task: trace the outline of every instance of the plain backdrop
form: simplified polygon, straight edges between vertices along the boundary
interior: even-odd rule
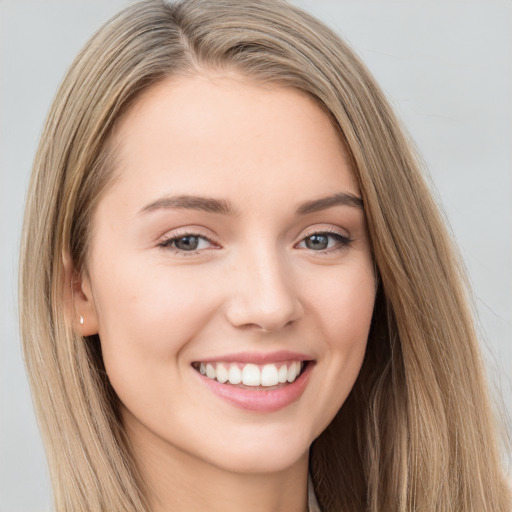
[[[512,77],[512,1],[387,1],[302,0],[293,2],[321,18],[339,32],[361,56],[378,80],[417,144],[432,176],[433,188],[451,226],[464,258],[474,289],[483,349],[497,401],[501,394],[510,418],[512,395]],[[109,17],[130,2],[126,0],[0,0],[0,372],[0,512],[41,512],[51,510],[50,488],[44,455],[33,412],[20,350],[16,316],[17,254],[25,191],[33,158],[45,115],[63,74],[86,39]],[[510,454],[504,454],[510,470]]]

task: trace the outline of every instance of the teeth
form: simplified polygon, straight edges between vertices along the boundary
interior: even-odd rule
[[[287,381],[289,382],[293,382],[296,378],[297,375],[295,363],[293,363],[289,366],[287,374]],[[208,374],[208,364],[207,366],[207,376]]]
[[[242,372],[239,367],[235,365],[231,365],[229,370],[229,374],[228,379],[231,385],[232,384],[240,384],[242,381]]]
[[[287,382],[287,374],[288,372],[287,367],[288,366],[284,365],[280,367],[278,371],[278,381],[279,383],[283,383]]]
[[[259,386],[261,383],[261,378],[260,371],[257,365],[251,364],[246,364],[242,371],[242,383],[247,386]]]
[[[299,374],[301,370],[301,362],[297,361],[296,361],[289,366],[287,374],[287,380],[288,382],[292,382],[296,379]]]
[[[216,373],[215,369],[212,364],[207,364],[206,367],[206,376],[211,379],[213,379],[216,377]]]
[[[286,363],[258,365],[250,363],[246,364],[238,363],[200,363],[198,367],[200,373],[207,376],[210,379],[215,379],[222,384],[228,382],[231,384],[236,385],[241,383],[246,386],[259,387],[257,386],[270,387],[285,383],[290,383],[294,382],[300,373],[302,368],[302,361],[291,361]]]
[[[224,383],[229,380],[229,375],[228,371],[225,366],[221,363],[218,363],[216,367],[216,377],[219,383]]]
[[[266,364],[261,371],[261,386],[274,386],[279,383],[278,372],[276,365],[272,364]]]

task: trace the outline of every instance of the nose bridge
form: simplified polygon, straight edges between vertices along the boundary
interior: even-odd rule
[[[237,259],[236,268],[232,289],[232,294],[228,309],[228,318],[235,327],[250,326],[267,331],[276,330],[300,318],[302,312],[302,308],[294,286],[292,271],[287,261],[286,254],[280,251],[276,244],[260,242],[247,251],[242,252]]]

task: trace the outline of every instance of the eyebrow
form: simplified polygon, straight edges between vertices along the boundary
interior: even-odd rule
[[[197,196],[181,195],[180,196],[164,197],[157,200],[143,207],[139,213],[141,214],[160,209],[188,209],[205,211],[210,213],[214,213],[233,216],[237,214],[236,209],[227,201],[220,199],[209,198]]]
[[[238,210],[229,202],[225,200],[198,196],[184,195],[160,198],[142,208],[138,214],[142,214],[161,209],[187,209],[205,211],[211,213],[233,216],[238,215]],[[324,210],[336,206],[348,206],[363,210],[363,202],[361,198],[355,195],[348,193],[338,193],[330,196],[301,203],[296,210],[296,215],[304,215]]]
[[[361,198],[353,194],[347,193],[338,193],[331,196],[309,201],[303,203],[297,208],[296,213],[298,215],[305,215],[327,209],[334,206],[348,206],[363,210],[363,202]]]

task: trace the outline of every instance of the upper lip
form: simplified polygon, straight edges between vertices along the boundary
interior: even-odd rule
[[[202,362],[206,363],[211,362],[237,362],[258,364],[275,363],[287,361],[308,361],[313,359],[311,356],[296,352],[285,350],[269,352],[268,353],[252,351],[225,354],[213,357],[208,357],[204,359],[198,359],[197,362]]]

